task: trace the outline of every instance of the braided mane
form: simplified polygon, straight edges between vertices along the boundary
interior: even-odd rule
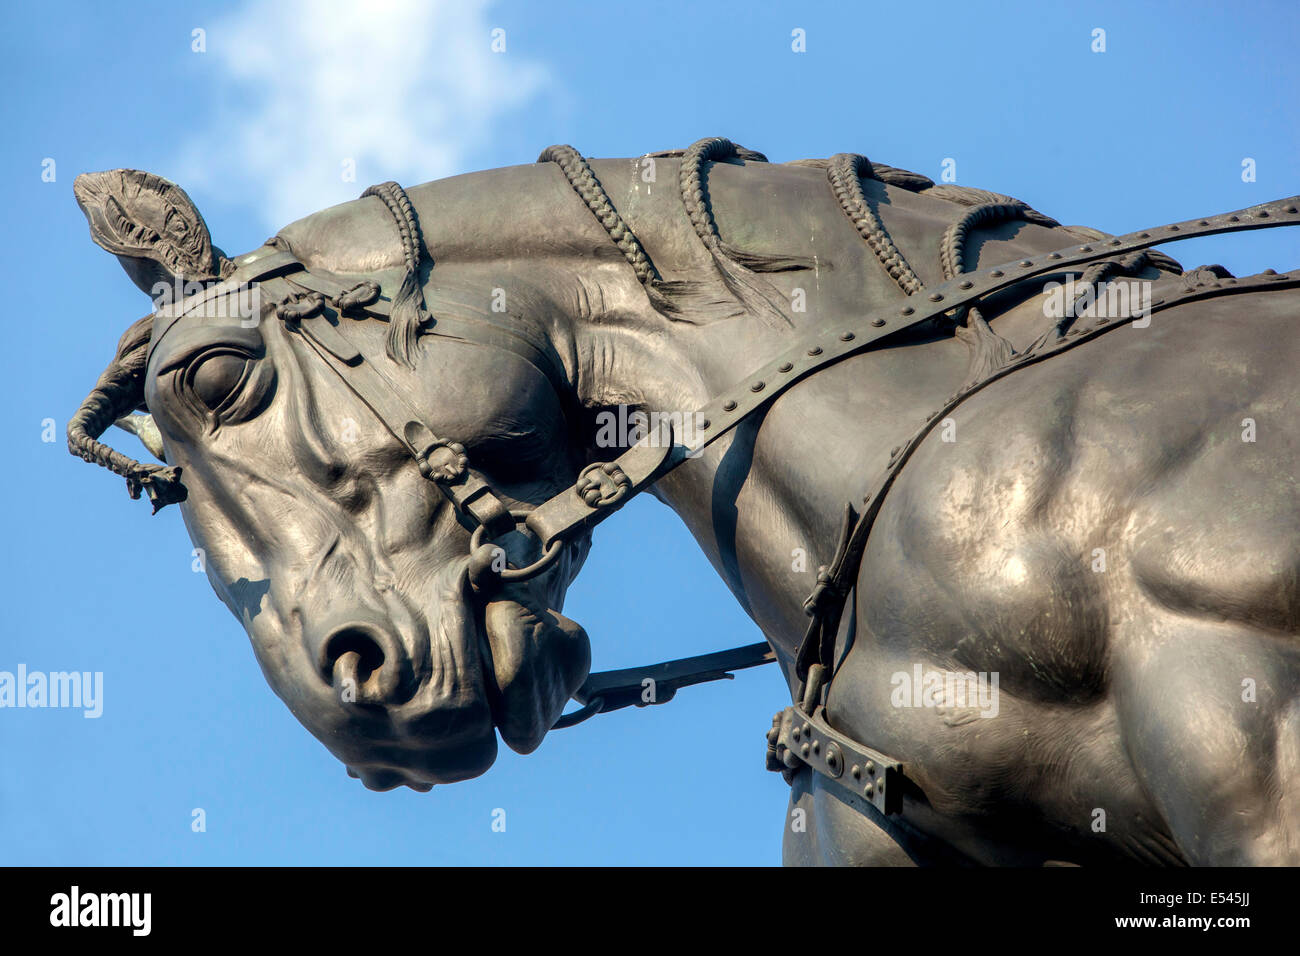
[[[700,322],[749,314],[779,329],[793,326],[784,308],[784,296],[762,276],[766,273],[806,270],[815,266],[809,257],[748,252],[729,244],[718,232],[708,192],[707,163],[731,161],[767,163],[767,157],[722,138],[707,138],[684,150],[649,153],[655,157],[680,157],[678,194],[698,238],[710,256],[714,274],[686,279],[665,279],[614,205],[585,159],[572,146],[556,145],[541,152],[538,163],[554,163],[626,259],[654,310],[673,321]],[[1064,230],[1092,241],[1106,235],[1084,227],[1066,227],[1011,197],[971,187],[937,183],[920,174],[869,161],[865,156],[843,153],[828,159],[797,160],[787,165],[826,169],[830,190],[876,259],[906,297],[924,290],[924,285],[891,239],[861,188],[865,178],[971,208],[945,232],[938,252],[946,280],[962,272],[966,238],[971,231],[1014,219]],[[124,476],[132,499],[146,492],[155,510],[186,498],[179,467],[142,464],[97,440],[109,426],[134,410],[144,410],[143,379],[153,321],[152,313],[135,322],[120,339],[115,357],[69,422],[67,433],[70,453]],[[371,187],[361,195],[381,198],[397,226],[406,272],[394,298],[386,350],[390,359],[409,368],[422,327],[428,315],[419,279],[422,263],[429,257],[414,210],[402,187],[390,182]],[[995,333],[973,305],[954,310],[945,317],[952,331],[972,348],[971,377],[978,380],[1006,363],[1014,354],[1010,344]],[[1090,265],[1078,286],[1085,288],[1150,267],[1182,275],[1181,265],[1167,256],[1150,250]]]
[[[131,498],[138,499],[143,489],[153,504],[154,513],[166,505],[186,500],[186,489],[180,482],[181,468],[143,464],[96,440],[117,419],[143,406],[143,378],[154,317],[150,314],[134,322],[120,339],[115,357],[69,422],[67,430],[69,452],[88,462],[105,467],[126,479],[128,492]]]

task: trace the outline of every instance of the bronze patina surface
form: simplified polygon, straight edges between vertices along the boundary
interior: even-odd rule
[[[267,679],[300,721],[370,789],[428,788],[486,772],[501,740],[527,754],[553,729],[775,659],[792,691],[769,732],[767,758],[813,823],[784,837],[789,864],[1300,863],[1300,492],[1296,488],[1300,272],[1235,278],[1217,265],[1186,271],[1152,247],[1176,238],[1300,224],[1297,197],[1116,236],[1058,222],[1009,196],[933,181],[853,154],[781,164],[716,137],[636,159],[587,160],[568,146],[549,147],[535,163],[402,188],[391,182],[286,227],[259,250],[228,258],[183,190],[150,174],[124,169],[79,176],[75,189],[93,236],[155,300],[68,427],[71,451],[125,476],[131,496],[179,506],[215,590],[248,631]],[[594,526],[643,491],[675,510],[769,643],[613,673],[593,674],[587,633],[562,614],[564,594],[586,559]],[[137,434],[163,465],[140,464],[98,441],[114,421]],[[677,189],[639,189],[646,162]],[[792,569],[791,554],[804,550],[817,574]]]

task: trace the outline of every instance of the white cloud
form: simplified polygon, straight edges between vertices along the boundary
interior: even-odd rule
[[[501,55],[490,51],[492,23],[485,0],[392,0],[358,3],[299,0],[252,0],[225,18],[206,26],[207,56],[218,70],[210,121],[187,141],[178,160],[180,183],[188,189],[234,193],[258,206],[265,228],[273,230],[324,207],[357,197],[367,185],[392,179],[408,185],[462,172],[465,153],[483,145],[506,113],[525,105],[552,83],[546,67],[509,49]],[[343,181],[344,161],[355,160],[356,182]]]

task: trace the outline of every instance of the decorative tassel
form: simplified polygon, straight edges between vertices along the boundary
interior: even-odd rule
[[[393,299],[386,348],[386,352],[389,358],[410,369],[414,369],[414,356],[420,330],[428,315],[418,277],[418,270],[408,270],[405,274],[400,287]]]

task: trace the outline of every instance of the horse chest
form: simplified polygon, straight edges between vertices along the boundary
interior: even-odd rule
[[[1073,532],[1038,527],[1033,516],[1042,505],[1033,490],[1052,483],[1052,469],[1045,457],[1006,449],[1005,482],[992,481],[985,471],[951,460],[946,498],[935,499],[931,481],[902,482],[874,531],[858,582],[855,638],[831,686],[828,709],[839,729],[903,760],[924,799],[905,808],[905,819],[983,863],[1036,863],[1036,852],[1069,859],[1071,843],[1087,844],[1095,807],[1121,808],[1131,817],[1152,812],[1126,764],[1108,685],[1111,599],[1103,581],[1084,560]],[[1024,823],[1026,813],[1052,822],[1039,828]],[[834,816],[833,801],[820,800],[818,814]]]
[[[1261,633],[1294,626],[1293,592],[1279,585],[1298,565],[1293,537],[1276,529],[1295,526],[1295,497],[1285,454],[1257,457],[1240,424],[1245,411],[1286,407],[1295,401],[1286,377],[1265,374],[1288,359],[1287,304],[1279,297],[1275,316],[1258,311],[1248,340],[1228,321],[1232,302],[1193,306],[1183,323],[1170,318],[1141,337],[1084,347],[1038,369],[1026,369],[956,411],[954,441],[931,440],[922,446],[887,499],[868,545],[858,582],[856,638],[832,683],[828,707],[840,730],[903,760],[925,797],[904,814],[984,861],[1014,861],[1016,830],[999,822],[1020,814],[1022,834],[1069,859],[1094,850],[1167,860],[1166,828],[1127,746],[1126,722],[1179,698],[1148,682],[1177,676],[1193,646],[1234,676],[1243,649]],[[953,703],[930,675],[969,674],[995,692],[988,699]],[[1109,814],[1108,837],[1098,841],[1094,817],[1100,807]],[[1198,318],[1196,343],[1175,339]],[[1049,822],[1036,830],[1022,823],[1027,816]],[[1291,441],[1284,425],[1276,437],[1280,449]],[[1188,514],[1212,499],[1213,511]]]

